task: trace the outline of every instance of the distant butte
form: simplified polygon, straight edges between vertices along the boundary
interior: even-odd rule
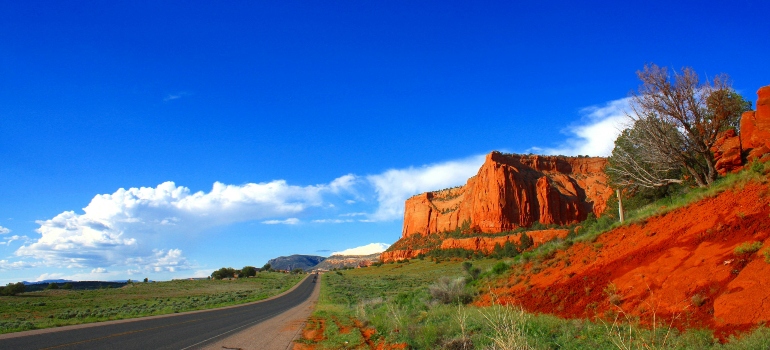
[[[529,226],[538,221],[544,224],[567,224],[585,220],[589,213],[599,214],[603,212],[611,192],[607,184],[607,178],[602,169],[607,163],[606,158],[594,157],[574,157],[504,154],[493,150],[486,158],[477,175],[469,179],[464,186],[445,190],[422,193],[406,200],[402,238],[415,234],[430,234],[454,230],[467,222],[472,230],[485,233],[493,233]]]

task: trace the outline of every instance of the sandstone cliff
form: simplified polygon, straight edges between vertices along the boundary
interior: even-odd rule
[[[739,171],[745,165],[756,160],[767,160],[770,156],[770,85],[758,89],[758,99],[756,105],[756,111],[749,111],[744,113],[741,118],[739,135],[733,130],[729,130],[721,135],[712,149],[716,163],[715,167],[721,175],[731,172]]]
[[[489,154],[477,175],[471,178],[462,187],[420,194],[406,200],[402,238],[415,234],[430,234],[454,230],[467,222],[472,230],[487,233],[501,232],[521,227],[528,227],[537,221],[546,224],[565,224],[583,221],[590,212],[598,216],[604,210],[608,199],[612,193],[607,184],[607,179],[602,170],[607,161],[603,158],[503,154],[495,151]]]

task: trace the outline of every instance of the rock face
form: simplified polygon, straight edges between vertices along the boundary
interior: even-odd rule
[[[770,86],[764,86],[757,91],[758,99],[756,105],[756,111],[745,112],[742,116],[741,123],[741,138],[743,149],[749,149],[758,148],[763,146],[770,147]]]
[[[544,224],[566,224],[584,220],[590,212],[598,215],[605,210],[607,199],[613,194],[607,185],[607,179],[602,170],[607,163],[606,158],[548,156],[504,154],[495,151],[489,154],[477,175],[471,178],[461,187],[420,194],[406,200],[402,238],[415,234],[430,234],[454,230],[466,223],[475,231],[487,233],[501,232],[519,227],[527,227],[538,221]]]
[[[721,175],[741,168],[743,164],[742,157],[741,141],[733,129],[731,129],[719,135],[715,145],[711,148],[716,162],[715,167]]]
[[[747,111],[741,116],[740,129],[740,135],[736,135],[735,130],[729,130],[720,135],[712,150],[716,162],[715,167],[721,175],[731,172],[740,170],[743,166],[755,160],[764,159],[770,152],[770,85],[758,89],[758,99],[756,105],[756,111]]]
[[[384,262],[397,261],[414,258],[418,256],[418,255],[422,253],[426,253],[431,249],[406,249],[402,250],[387,251],[380,254],[380,261]]]

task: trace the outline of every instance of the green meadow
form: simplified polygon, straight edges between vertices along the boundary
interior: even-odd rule
[[[158,315],[213,308],[238,304],[265,299],[288,290],[306,276],[273,272],[263,272],[254,277],[229,280],[184,280],[146,283],[140,282],[131,283],[119,288],[110,288],[91,290],[75,290],[53,289],[24,293],[14,296],[0,296],[0,333],[6,333],[27,330]]]

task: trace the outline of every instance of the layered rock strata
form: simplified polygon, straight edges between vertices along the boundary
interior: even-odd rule
[[[603,169],[607,162],[606,158],[549,156],[505,154],[494,151],[487,156],[477,175],[471,178],[461,187],[419,194],[406,200],[402,238],[415,234],[431,234],[454,230],[468,222],[471,230],[486,233],[495,233],[522,227],[528,227],[537,222],[545,224],[566,224],[583,221],[590,212],[598,216],[605,209],[607,200],[611,195]]]

